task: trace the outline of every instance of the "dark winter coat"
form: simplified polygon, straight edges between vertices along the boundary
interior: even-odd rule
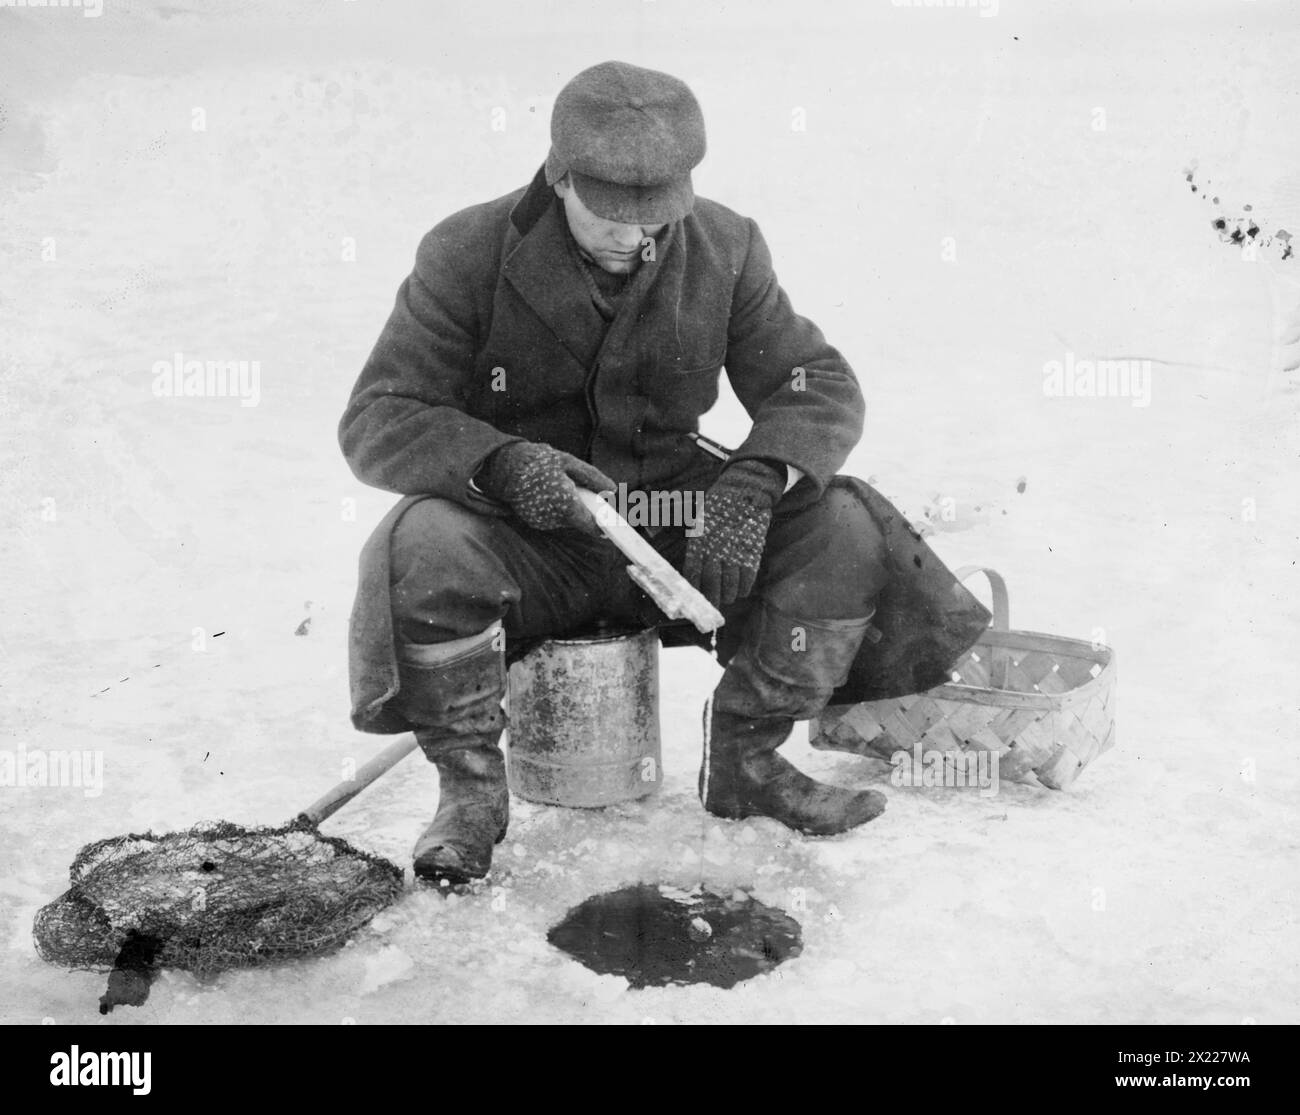
[[[616,481],[641,490],[690,489],[716,470],[687,436],[716,400],[722,368],[753,423],[732,459],[767,458],[796,466],[807,477],[786,499],[815,499],[834,477],[861,435],[864,405],[854,372],[813,323],[795,313],[778,283],[758,225],[717,203],[698,197],[691,215],[668,226],[633,276],[613,323],[605,324],[569,247],[562,208],[540,172],[528,188],[456,213],[424,236],[411,274],[352,394],[338,434],[353,473],[368,484],[408,496],[438,496],[498,514],[468,483],[495,449],[519,438],[542,441],[590,461]],[[865,646],[842,699],[913,692],[937,683],[988,621],[988,613],[954,579],[890,504],[861,482],[853,481],[899,559],[874,621],[883,638]],[[403,500],[365,547],[350,639],[354,723],[368,731],[402,730],[381,708],[397,685],[388,582],[388,535],[409,500]]]
[[[517,438],[542,441],[583,458],[631,489],[671,490],[686,480],[699,453],[686,435],[717,399],[719,374],[725,364],[734,390],[753,418],[753,429],[734,456],[776,459],[800,467],[819,491],[838,470],[861,435],[864,405],[853,371],[812,322],[796,315],[776,280],[767,248],[755,223],[703,198],[687,218],[664,228],[654,258],[636,271],[619,314],[607,330],[566,242],[564,210],[540,174],[528,189],[451,215],[423,238],[412,273],[354,390],[339,430],[343,451],[360,480],[401,494],[428,493],[463,502],[470,498],[467,483],[494,450]]]

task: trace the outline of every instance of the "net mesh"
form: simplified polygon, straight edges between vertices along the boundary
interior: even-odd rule
[[[43,959],[66,967],[93,970],[113,969],[125,947],[146,955],[153,966],[183,969],[201,974],[286,960],[339,946],[402,892],[403,878],[400,868],[298,821],[278,828],[249,828],[221,821],[161,835],[150,833],[119,836],[86,845],[72,862],[70,889],[38,912],[34,925],[35,945]]]

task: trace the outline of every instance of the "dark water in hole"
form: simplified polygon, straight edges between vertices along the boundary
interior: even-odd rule
[[[786,914],[741,893],[727,898],[707,892],[684,892],[651,884],[639,884],[587,899],[548,932],[548,941],[595,972],[625,976],[632,988],[704,982],[724,989],[767,971],[802,951],[800,924]]]

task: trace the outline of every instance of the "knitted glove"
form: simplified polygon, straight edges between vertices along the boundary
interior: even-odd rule
[[[774,506],[784,492],[787,476],[785,466],[775,462],[747,459],[727,466],[705,496],[699,533],[688,540],[683,571],[685,578],[716,606],[724,606],[749,595],[756,579]]]
[[[477,483],[485,494],[509,505],[516,515],[529,527],[542,531],[570,528],[594,535],[601,534],[594,518],[577,497],[575,483],[598,493],[615,490],[616,484],[592,465],[543,443],[522,441],[506,445],[492,453],[477,477]]]

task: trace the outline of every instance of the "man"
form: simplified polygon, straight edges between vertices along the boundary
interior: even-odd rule
[[[777,754],[795,720],[815,716],[832,696],[860,699],[915,691],[936,684],[988,619],[884,499],[861,483],[834,479],[862,432],[864,404],[855,376],[814,324],[796,314],[778,283],[756,223],[692,193],[691,171],[705,155],[704,121],[692,91],[670,75],[611,61],[577,74],[555,100],[547,161],[527,188],[452,215],[428,233],[340,424],[340,445],[362,481],[405,495],[366,544],[352,629],[353,721],[363,731],[413,731],[440,775],[439,808],[414,853],[417,876],[453,884],[484,876],[509,819],[502,752],[505,647],[604,620],[645,626],[664,618],[625,575],[625,563],[577,499],[576,488],[702,494],[702,522],[661,525],[650,541],[725,614],[718,656],[727,666],[707,711],[699,794],[706,810],[725,818],[765,815],[810,835],[841,833],[880,814],[883,796],[818,784]],[[707,452],[691,435],[715,401],[722,368],[753,421],[749,436],[729,456]]]

